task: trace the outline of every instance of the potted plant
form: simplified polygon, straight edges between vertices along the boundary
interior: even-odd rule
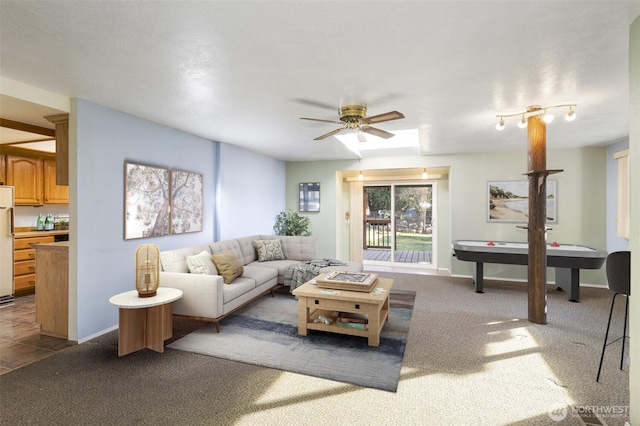
[[[305,216],[301,216],[298,212],[291,210],[287,210],[285,211],[281,211],[276,217],[276,222],[273,228],[276,234],[276,235],[291,236],[310,236],[311,234],[309,229],[310,225],[310,219]]]

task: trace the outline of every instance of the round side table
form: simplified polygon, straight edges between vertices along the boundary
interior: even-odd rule
[[[139,297],[137,290],[121,293],[111,297],[108,301],[119,308],[118,353],[118,357],[146,348],[153,350],[160,353],[164,352],[164,341],[172,337],[172,302],[181,298],[183,293],[178,289],[163,287],[158,287],[156,296],[148,297]]]

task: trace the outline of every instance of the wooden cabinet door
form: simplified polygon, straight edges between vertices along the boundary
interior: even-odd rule
[[[68,204],[68,186],[60,185],[56,185],[56,161],[52,159],[44,159],[44,204]]]
[[[13,155],[7,155],[6,160],[6,184],[15,187],[15,205],[43,205],[43,160],[40,158],[32,158]]]

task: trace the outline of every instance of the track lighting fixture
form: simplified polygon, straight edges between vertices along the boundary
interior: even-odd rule
[[[534,116],[540,116],[543,121],[548,124],[552,122],[554,118],[553,114],[548,113],[547,109],[562,107],[568,107],[569,109],[565,117],[567,121],[573,121],[576,116],[575,111],[572,109],[578,104],[575,102],[565,102],[563,103],[545,106],[535,105],[529,106],[526,110],[507,113],[500,113],[495,116],[500,119],[496,126],[496,130],[503,130],[505,126],[504,118],[507,117],[521,116],[521,120],[517,123],[519,128],[527,128],[527,118]]]
[[[576,116],[575,112],[572,108],[572,106],[569,106],[569,110],[566,115],[565,117],[566,121],[571,121],[575,120]]]
[[[519,128],[523,128],[527,127],[527,121],[523,114],[521,119],[518,125]]]

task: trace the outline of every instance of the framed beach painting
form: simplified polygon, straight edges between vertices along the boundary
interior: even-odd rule
[[[169,181],[169,169],[125,162],[125,205],[124,236],[126,240],[131,239],[144,238],[168,235],[169,231],[170,192]]]
[[[202,231],[203,207],[203,174],[176,170],[171,170],[171,234],[181,234]]]
[[[487,187],[487,222],[505,222],[524,223],[528,222],[529,197],[529,184],[527,180],[517,181],[489,181]],[[558,223],[557,210],[557,181],[553,180],[546,180],[546,207],[547,223]]]

